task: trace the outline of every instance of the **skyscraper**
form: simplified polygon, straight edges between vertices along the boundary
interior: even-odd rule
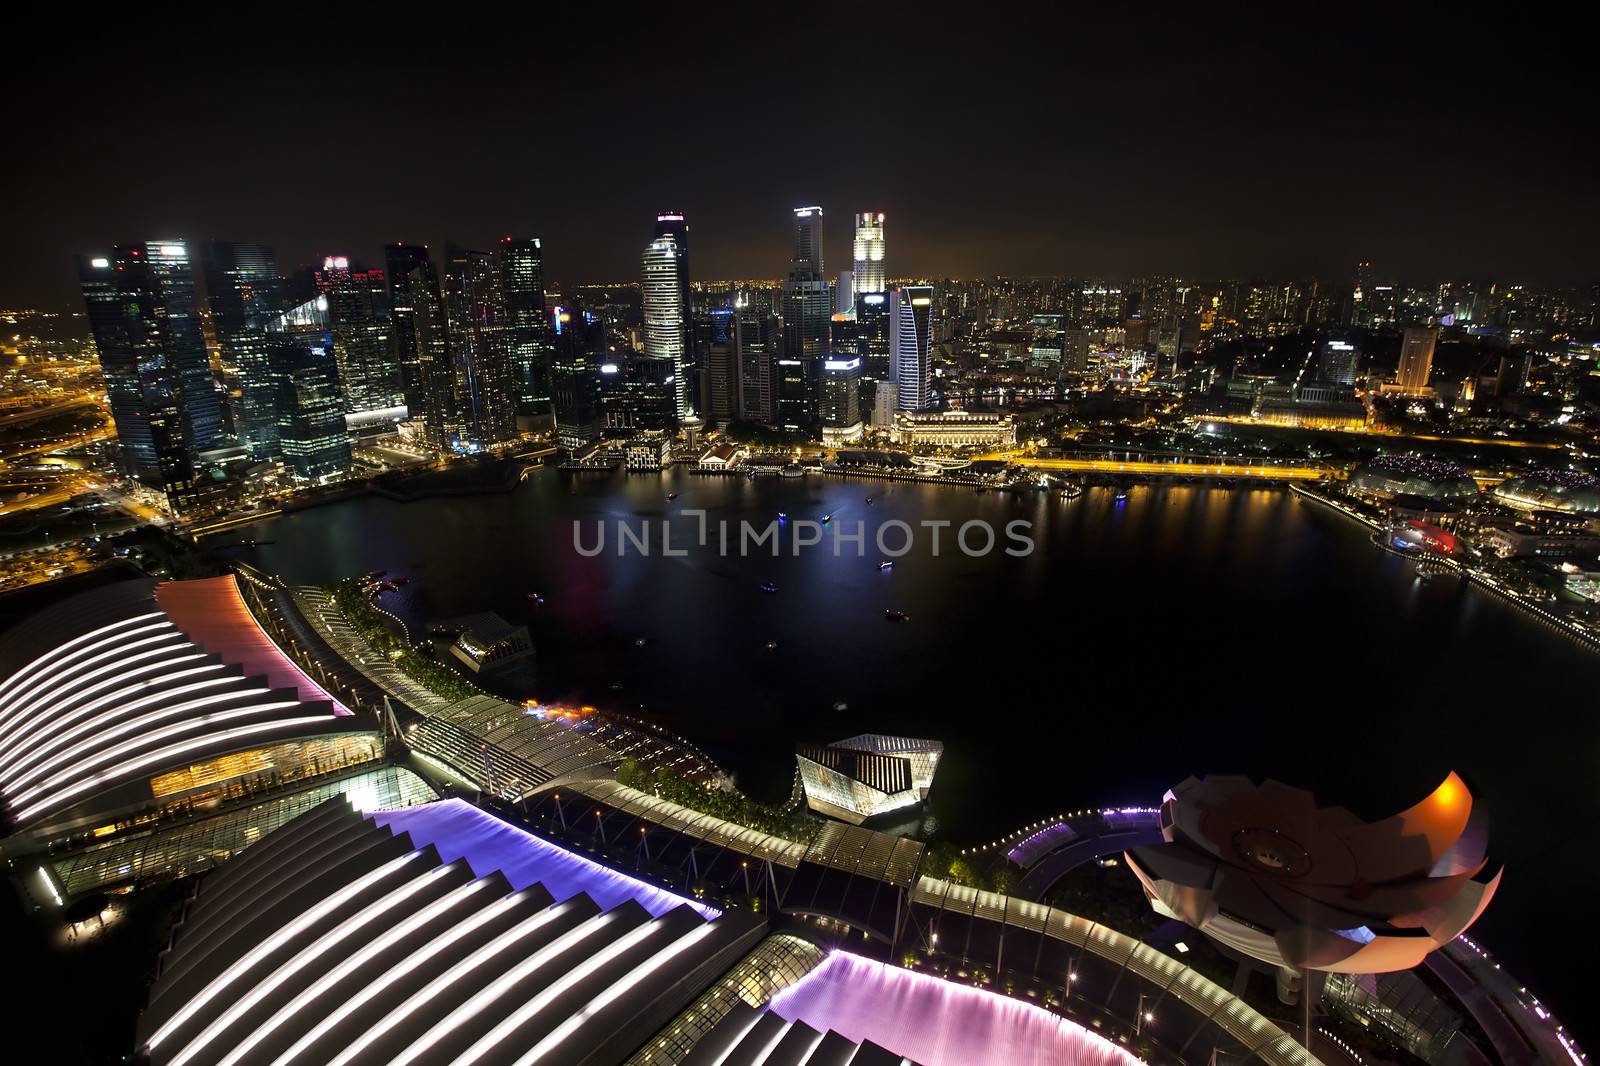
[[[688,290],[686,250],[680,246],[676,235],[669,231],[654,238],[644,251],[641,261],[645,354],[672,367],[676,417],[680,419],[688,416],[692,407],[692,397],[689,390],[690,336],[686,298]]]
[[[459,447],[478,451],[516,438],[516,381],[504,334],[505,308],[495,257],[489,253],[458,248],[447,250],[444,298],[453,371],[456,412],[455,437]]]
[[[551,335],[553,350],[551,372],[554,417],[558,444],[569,451],[579,452],[600,438],[602,377],[620,373],[618,365],[606,362],[607,351],[603,322],[582,309],[557,306],[552,311]]]
[[[550,357],[547,329],[541,241],[537,238],[515,239],[506,236],[498,248],[499,285],[504,301],[504,337],[516,381],[516,413],[525,417],[548,416],[551,408]]]
[[[323,294],[272,319],[263,334],[270,381],[274,395],[275,429],[286,469],[296,481],[317,481],[344,473],[351,467],[351,449],[345,421],[345,398],[338,372],[329,299]]]
[[[856,293],[876,293],[885,291],[885,242],[884,229],[885,217],[882,212],[856,213],[855,222],[853,257],[853,273]]]
[[[857,340],[857,351],[864,357],[864,372],[868,376],[881,381],[889,376],[889,335],[890,305],[888,295],[882,292],[860,292],[857,297],[855,333]]]
[[[853,315],[855,304],[855,293],[854,276],[852,271],[844,270],[838,274],[835,286],[834,301],[834,315],[839,316],[846,316]]]
[[[84,257],[79,261],[80,281],[118,435],[123,469],[130,475],[163,487],[174,506],[183,507],[193,487],[197,454],[220,443],[223,414],[206,353],[187,248],[181,239],[116,246],[109,257]]]
[[[822,245],[822,208],[813,206],[794,209],[794,248],[789,271],[782,288],[783,350],[777,377],[777,423],[789,429],[810,430],[820,422],[818,390],[829,340],[833,310],[829,286],[825,276]]]
[[[794,209],[794,251],[791,262],[791,273],[807,273],[820,277],[824,275],[823,245],[823,212],[821,206],[809,206]]]
[[[1415,395],[1423,393],[1427,390],[1437,336],[1437,329],[1423,327],[1407,327],[1403,334],[1396,381],[1398,387],[1403,393]]]
[[[232,405],[235,434],[253,459],[266,459],[278,454],[274,392],[266,353],[266,326],[282,310],[283,286],[271,249],[263,245],[210,240],[205,247],[204,268],[208,302],[224,372],[237,382],[238,398]]]
[[[401,371],[391,344],[387,284],[382,271],[353,267],[345,256],[328,256],[317,276],[318,291],[328,299],[334,349],[341,384],[344,390],[347,421],[352,428],[396,422],[405,415]]]
[[[385,260],[389,284],[391,324],[395,360],[400,369],[404,402],[412,416],[423,415],[430,444],[438,448],[447,446],[445,427],[453,418],[453,386],[439,278],[426,246],[397,243],[385,246]]]
[[[705,414],[707,422],[715,428],[726,429],[731,422],[739,417],[739,405],[741,393],[740,366],[736,343],[735,311],[732,307],[714,308],[708,315],[710,328],[707,372],[709,401]]]
[[[927,408],[931,368],[929,348],[933,291],[930,286],[899,286],[890,292],[890,343],[891,377],[898,390],[898,409],[904,411],[919,411]]]
[[[774,317],[756,305],[736,304],[734,322],[734,343],[739,376],[738,418],[767,427],[776,423],[776,367],[780,337]]]
[[[1351,342],[1338,339],[1328,339],[1323,342],[1318,364],[1319,375],[1324,381],[1348,385],[1354,385],[1359,352]]]

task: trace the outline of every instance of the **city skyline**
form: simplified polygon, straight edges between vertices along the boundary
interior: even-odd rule
[[[1593,112],[1594,97],[1557,41],[1533,49],[1518,27],[1388,16],[1381,27],[1288,22],[1277,29],[1189,23],[995,25],[968,50],[939,29],[920,29],[892,72],[839,50],[820,26],[816,59],[822,84],[852,84],[850,122],[830,123],[826,151],[796,153],[783,147],[805,94],[774,83],[759,57],[764,27],[707,19],[665,58],[648,37],[618,30],[600,48],[476,74],[470,90],[457,84],[475,43],[447,29],[413,77],[395,81],[396,52],[380,31],[329,26],[320,50],[274,50],[274,40],[212,18],[166,32],[160,45],[185,59],[153,73],[114,81],[128,105],[163,109],[153,141],[102,123],[90,137],[76,116],[92,113],[127,42],[84,34],[68,58],[18,56],[5,76],[18,109],[7,223],[13,253],[0,270],[5,303],[59,306],[74,299],[70,255],[149,234],[271,243],[285,264],[345,253],[374,260],[394,240],[486,247],[508,232],[539,234],[550,251],[547,275],[567,281],[628,278],[642,240],[638,221],[668,205],[695,219],[697,277],[783,277],[780,207],[829,204],[827,244],[848,249],[854,211],[884,211],[895,236],[894,269],[905,276],[1053,275],[1342,276],[1357,258],[1399,276],[1494,278],[1532,284],[1589,284],[1599,220],[1587,177],[1597,160],[1591,139],[1572,136]],[[577,154],[539,120],[551,104],[586,117],[596,151]],[[642,104],[661,86],[684,105],[662,120]],[[305,159],[324,158],[341,179],[309,181]],[[391,95],[328,91],[326,85],[395,84]],[[737,148],[700,130],[748,131]],[[242,97],[206,88],[241,79],[251,88]]]

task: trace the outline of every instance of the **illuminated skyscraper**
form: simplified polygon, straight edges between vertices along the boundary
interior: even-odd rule
[[[451,248],[447,253],[444,299],[453,369],[457,427],[455,433],[460,448],[478,450],[516,438],[516,381],[504,331],[505,307],[495,257],[487,252]]]
[[[269,320],[282,311],[283,287],[271,249],[263,245],[213,240],[207,243],[204,266],[208,303],[225,376],[236,382],[237,398],[232,405],[235,435],[253,459],[267,459],[278,453],[274,392],[267,361],[265,330]]]
[[[345,400],[337,368],[329,301],[323,294],[272,319],[264,335],[270,381],[274,394],[275,428],[286,470],[298,481],[317,481],[344,473],[351,467],[351,449],[345,421]]]
[[[655,237],[645,249],[641,261],[645,354],[650,358],[659,360],[672,368],[676,415],[680,420],[691,412],[692,400],[689,390],[690,350],[687,307],[685,301],[688,289],[686,252],[672,232]]]
[[[182,507],[192,488],[197,454],[221,443],[222,413],[204,344],[187,247],[180,239],[114,247],[110,257],[83,257],[79,263],[81,285],[119,439],[122,465],[127,474],[163,487],[175,506]]]
[[[782,287],[783,352],[778,364],[776,423],[786,428],[807,430],[820,423],[819,390],[823,363],[828,348],[833,310],[829,285],[823,272],[822,241],[822,208],[813,206],[794,209],[795,243],[789,272]]]
[[[898,409],[904,411],[919,411],[927,408],[931,375],[930,338],[933,290],[928,286],[898,286],[890,292],[890,373],[898,392]]]
[[[454,411],[453,375],[449,358],[446,324],[438,275],[425,246],[398,243],[385,246],[385,258],[390,288],[393,345],[401,374],[405,402],[412,416],[422,413],[430,445],[442,449],[449,444],[447,427],[453,427]]]
[[[821,206],[808,206],[794,209],[795,244],[791,265],[791,273],[807,273],[820,277],[824,276],[823,245],[823,212]]]
[[[1404,330],[1396,379],[1397,387],[1406,394],[1421,394],[1427,390],[1438,330],[1431,328],[1411,327]]]
[[[776,421],[776,366],[781,339],[775,318],[759,307],[746,304],[735,307],[734,344],[738,366],[739,386],[738,415],[740,419],[762,425],[774,425]]]
[[[497,250],[500,289],[504,302],[504,336],[516,385],[516,413],[526,417],[548,416],[551,408],[550,357],[547,329],[541,243],[538,238],[515,239],[506,237]]]
[[[876,293],[885,291],[885,242],[884,229],[885,217],[882,212],[856,213],[853,251],[855,292],[860,293]]]
[[[862,292],[857,295],[855,333],[857,340],[857,350],[864,358],[864,374],[879,381],[889,376],[889,296],[883,292]]]
[[[582,309],[557,306],[552,310],[551,337],[553,350],[551,372],[553,408],[558,444],[569,451],[579,452],[599,439],[601,424],[601,396],[603,379],[619,373],[619,366],[608,361],[603,322]]]
[[[345,256],[327,256],[317,277],[318,292],[327,297],[331,317],[334,351],[345,396],[347,422],[352,428],[393,423],[405,416],[401,371],[391,344],[387,286],[383,271],[354,268]]]
[[[835,284],[834,312],[836,316],[843,315],[853,315],[855,303],[855,293],[854,276],[852,271],[840,271]]]

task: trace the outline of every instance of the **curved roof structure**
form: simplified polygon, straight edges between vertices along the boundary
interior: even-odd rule
[[[1356,489],[1385,496],[1407,495],[1433,499],[1469,499],[1478,496],[1479,486],[1460,466],[1434,459],[1406,454],[1386,454],[1375,457],[1351,474],[1350,483]]]
[[[296,666],[256,624],[231,577],[183,582],[130,581],[87,592],[48,609],[0,642],[0,809],[15,828],[88,824],[83,820],[186,792],[201,776],[161,777],[234,753],[334,733],[371,732],[371,725],[339,703]],[[209,785],[238,767],[211,767]]]
[[[959,1066],[966,1063],[995,1062],[1049,1066],[1135,1066],[1141,1061],[1109,1040],[1043,1008],[991,992],[846,953],[834,951],[823,965],[773,997],[769,1008],[776,1018],[789,1022],[792,1029],[833,1032],[849,1040],[874,1044],[925,1066]],[[726,1061],[731,1064],[762,1061],[734,1054]]]
[[[1463,779],[1452,773],[1431,795],[1409,809],[1381,822],[1365,823],[1343,808],[1318,808],[1311,793],[1271,781],[1257,787],[1247,777],[1225,776],[1187,780],[1168,793],[1161,812],[1164,843],[1131,848],[1125,855],[1157,913],[1182,920],[1237,952],[1283,967],[1345,973],[1377,973],[1411,968],[1465,930],[1490,902],[1501,874],[1487,859],[1487,817]]]
[[[1500,502],[1525,510],[1544,510],[1583,514],[1600,514],[1600,480],[1592,476],[1563,470],[1547,469],[1508,479],[1492,488],[1491,493]]]
[[[413,808],[445,816],[433,825],[427,812],[408,824],[435,837],[425,844],[334,799],[279,830],[203,881],[166,955],[137,1032],[138,1047],[154,1066],[402,1066],[412,1063],[502,1064],[621,1062],[760,940],[765,922],[748,912],[708,918],[687,904],[658,909],[660,890],[609,871],[587,875],[608,906],[583,887],[559,901],[546,882],[563,882],[572,872],[558,868],[560,848],[526,849],[532,837],[482,848],[485,815],[464,819],[453,802]]]

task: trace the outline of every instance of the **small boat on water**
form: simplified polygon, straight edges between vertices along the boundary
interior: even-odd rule
[[[1081,487],[1075,484],[1068,484],[1060,490],[1059,497],[1064,500],[1073,499],[1081,495],[1083,491]]]
[[[881,572],[887,572],[893,569],[893,560],[884,560],[880,562],[878,567]]]
[[[869,505],[874,503],[874,496],[867,496],[865,499],[865,503]]]
[[[891,622],[904,622],[909,621],[909,615],[897,610],[889,609],[884,612],[885,620]]]
[[[1130,491],[1128,487],[1123,486],[1118,488],[1115,497],[1115,501],[1119,503],[1124,502],[1129,498]]]
[[[821,520],[822,524],[826,525],[830,522],[833,516],[833,513],[825,513]]]
[[[646,639],[642,637],[635,639],[635,645],[638,647],[643,647],[646,643]]]
[[[778,587],[772,582],[768,581],[763,583],[760,587],[762,592],[769,593],[775,593],[778,591]]]
[[[680,493],[674,491],[670,492],[666,495],[666,500],[670,502],[677,499]]]
[[[777,518],[779,522],[787,521],[788,517],[787,513],[783,511],[777,513]]]
[[[537,606],[542,606],[546,603],[543,596],[535,592],[529,592],[527,598]]]
[[[798,464],[790,463],[782,467],[779,472],[780,476],[787,478],[796,478],[804,476],[804,468]]]
[[[775,651],[778,647],[778,643],[775,641],[767,641],[765,647],[768,652]]]

